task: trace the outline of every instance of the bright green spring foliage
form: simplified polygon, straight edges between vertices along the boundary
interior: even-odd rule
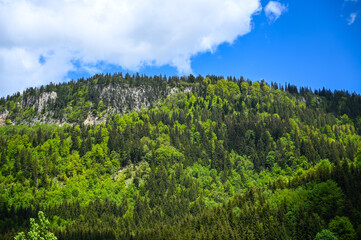
[[[39,210],[45,212],[49,220],[49,228],[59,239],[293,239],[313,239],[331,227],[330,222],[341,216],[347,217],[354,229],[361,229],[361,155],[361,99],[359,95],[340,91],[333,92],[322,90],[313,92],[306,88],[299,89],[289,85],[282,87],[271,84],[211,76],[205,78],[151,77],[113,75],[97,75],[90,79],[34,89],[0,100],[0,112],[8,113],[9,124],[0,128],[0,239],[13,239],[17,232],[26,231],[29,218],[36,216]],[[47,96],[57,96],[40,105],[36,101]],[[30,125],[35,118],[48,123]],[[87,125],[91,118],[98,118],[96,125]],[[335,236],[341,236],[340,232],[332,231]],[[361,238],[361,232],[357,230],[356,237]],[[141,102],[148,107],[138,108]],[[73,124],[50,124],[65,122]],[[131,93],[137,93],[133,99]]]
[[[40,211],[39,211],[38,215],[38,219],[39,223],[36,223],[35,219],[31,218],[30,219],[30,230],[27,234],[27,237],[24,232],[20,232],[14,239],[15,240],[57,240],[57,237],[52,233],[48,231],[49,225],[49,220],[45,218],[44,212]]]

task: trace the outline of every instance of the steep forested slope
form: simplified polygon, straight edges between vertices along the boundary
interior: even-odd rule
[[[7,112],[4,126],[0,128],[0,239],[11,239],[16,233],[28,229],[29,217],[36,217],[38,211],[43,210],[51,223],[51,230],[60,239],[295,239],[313,239],[317,236],[331,234],[341,239],[361,238],[361,113],[361,99],[359,95],[340,91],[333,92],[322,90],[313,92],[309,89],[287,85],[283,87],[277,85],[233,79],[226,80],[213,76],[206,77],[170,78],[154,77],[150,82],[148,77],[127,76],[123,78],[119,75],[103,75],[67,84],[53,85],[31,90],[1,100],[2,113]],[[127,107],[136,97],[129,96],[127,101],[118,100],[127,93],[146,88],[154,89],[144,95],[148,102],[143,107]],[[56,99],[49,101],[38,111],[25,103],[51,91],[56,93]],[[96,125],[84,125],[83,121],[91,114],[105,116],[106,121]],[[29,125],[34,117],[48,123]],[[47,124],[59,121],[73,124]]]

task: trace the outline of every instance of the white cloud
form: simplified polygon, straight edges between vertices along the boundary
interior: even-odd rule
[[[74,69],[74,68],[70,61],[71,56],[66,52],[58,52],[46,55],[44,58],[46,62],[42,64],[39,60],[42,51],[35,49],[30,51],[24,48],[19,48],[15,47],[9,49],[1,47],[0,50],[0,96],[5,96],[24,89],[31,86],[36,86],[56,80],[62,80],[66,76],[67,72]]]
[[[272,22],[276,21],[281,15],[283,13],[287,11],[287,7],[279,2],[275,1],[270,1],[266,6],[264,11],[268,19]]]
[[[351,13],[348,19],[347,18],[348,24],[349,25],[351,25],[355,22],[357,15],[356,11],[355,13]]]
[[[75,60],[82,64],[82,69],[86,69],[90,66],[94,67],[99,61],[120,66],[130,70],[136,70],[145,65],[159,66],[169,64],[176,67],[180,73],[191,73],[191,63],[190,58],[198,53],[215,50],[219,44],[226,42],[232,43],[236,38],[251,31],[251,25],[252,15],[259,11],[261,7],[259,0],[118,0],[67,0],[51,1],[29,0],[0,0],[0,96],[30,86],[63,80],[67,73],[75,68],[71,62]]]

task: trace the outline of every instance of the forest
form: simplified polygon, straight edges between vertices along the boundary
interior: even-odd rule
[[[90,78],[33,88],[0,99],[0,115],[3,119],[0,131],[0,239],[13,239],[21,232],[30,235],[34,220],[47,224],[52,239],[111,239],[336,239],[361,239],[361,95],[346,91],[314,90],[285,83],[284,85],[218,76],[198,76],[176,77],[117,74],[98,74]],[[96,124],[88,124],[86,119],[97,119]]]

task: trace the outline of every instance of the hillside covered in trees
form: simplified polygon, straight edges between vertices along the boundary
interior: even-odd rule
[[[19,231],[29,231],[29,218],[37,217],[41,210],[49,220],[49,230],[59,239],[361,239],[361,96],[343,91],[317,90],[296,87],[289,84],[281,85],[247,81],[241,78],[209,76],[169,77],[114,74],[116,75],[97,75],[92,78],[34,88],[0,99],[0,235],[0,239],[13,239]]]

